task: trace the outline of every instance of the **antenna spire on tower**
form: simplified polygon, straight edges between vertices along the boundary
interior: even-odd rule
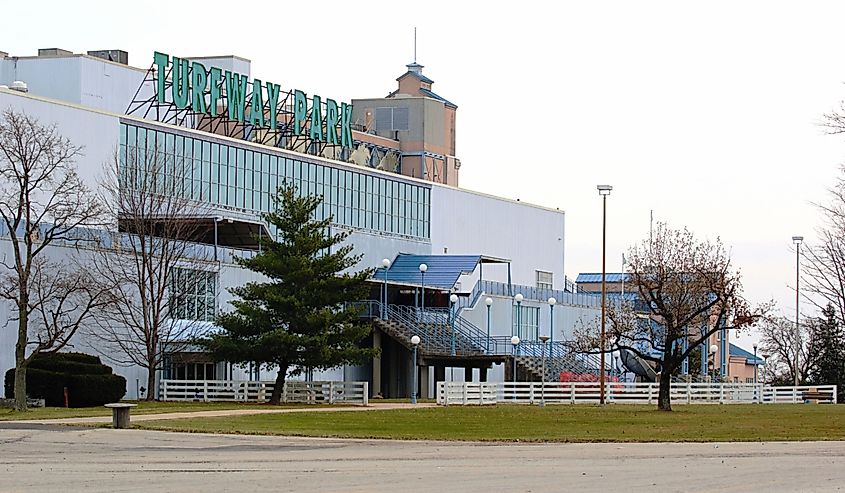
[[[417,29],[418,28],[414,27],[414,36],[413,55],[413,59],[414,63],[416,63],[417,57]]]

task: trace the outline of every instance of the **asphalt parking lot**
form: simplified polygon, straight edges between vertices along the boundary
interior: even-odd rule
[[[709,491],[835,491],[845,488],[845,442],[662,444],[495,444],[326,439],[193,434],[67,427],[54,425],[0,423],[0,491],[252,491],[263,489],[270,491],[393,492],[423,491],[450,492],[481,491]]]

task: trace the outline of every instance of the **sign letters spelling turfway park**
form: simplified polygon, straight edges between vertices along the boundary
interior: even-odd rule
[[[278,116],[276,110],[279,99],[280,85],[253,78],[250,102],[247,104],[249,77],[216,67],[208,69],[199,62],[154,52],[154,63],[158,71],[156,96],[159,103],[166,103],[165,76],[168,67],[172,64],[172,76],[171,95],[173,103],[179,110],[191,106],[192,111],[213,117],[224,116],[242,123],[246,121],[254,127],[274,129],[278,128]],[[293,96],[294,135],[301,136],[307,123],[309,139],[349,148],[353,147],[351,126],[352,114],[352,104],[343,103],[339,106],[333,99],[326,99],[324,116],[321,96],[315,95],[309,100],[303,91],[295,90]],[[226,101],[225,115],[219,115],[218,101]],[[265,116],[264,107],[265,97],[271,110]],[[222,92],[225,87],[225,98]]]

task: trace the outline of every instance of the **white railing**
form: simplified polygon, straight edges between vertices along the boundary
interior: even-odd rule
[[[437,403],[443,405],[472,405],[503,403],[532,404],[543,402],[550,404],[598,403],[600,399],[600,387],[598,382],[520,382],[482,383],[458,382],[437,382]],[[837,403],[837,387],[833,385],[815,386],[777,387],[761,384],[725,383],[690,383],[676,382],[671,384],[671,401],[678,404],[708,404],[791,403],[802,403],[808,400]],[[605,386],[605,398],[607,403],[628,404],[657,404],[660,383],[640,383],[608,382]]]
[[[208,402],[217,401],[250,402],[266,402],[270,399],[274,385],[274,381],[206,380],[161,380],[160,385],[160,396],[163,401],[197,401]],[[282,393],[282,403],[333,404],[368,404],[368,382],[302,381],[286,381]]]

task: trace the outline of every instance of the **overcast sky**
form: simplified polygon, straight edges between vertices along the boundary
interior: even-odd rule
[[[433,90],[458,105],[457,154],[462,161],[461,187],[567,210],[566,271],[571,278],[584,271],[600,271],[601,203],[595,187],[604,182],[615,187],[608,201],[608,271],[621,270],[621,252],[648,235],[649,213],[675,227],[687,226],[701,237],[722,237],[744,275],[747,297],[756,302],[775,299],[786,314],[794,312],[794,256],[790,237],[801,233],[811,242],[819,220],[811,202],[822,200],[845,157],[845,139],[825,135],[817,122],[845,96],[845,29],[841,28],[845,7],[843,2],[569,2],[512,2],[504,4],[469,2],[196,2],[132,2],[50,2],[13,2],[3,6],[4,26],[0,49],[15,55],[32,55],[38,48],[57,47],[79,52],[96,49],[127,49],[131,65],[148,67],[155,49],[179,56],[236,54],[251,59],[254,76],[342,101],[388,94],[413,57],[413,27],[418,27],[418,60],[435,83]]]

